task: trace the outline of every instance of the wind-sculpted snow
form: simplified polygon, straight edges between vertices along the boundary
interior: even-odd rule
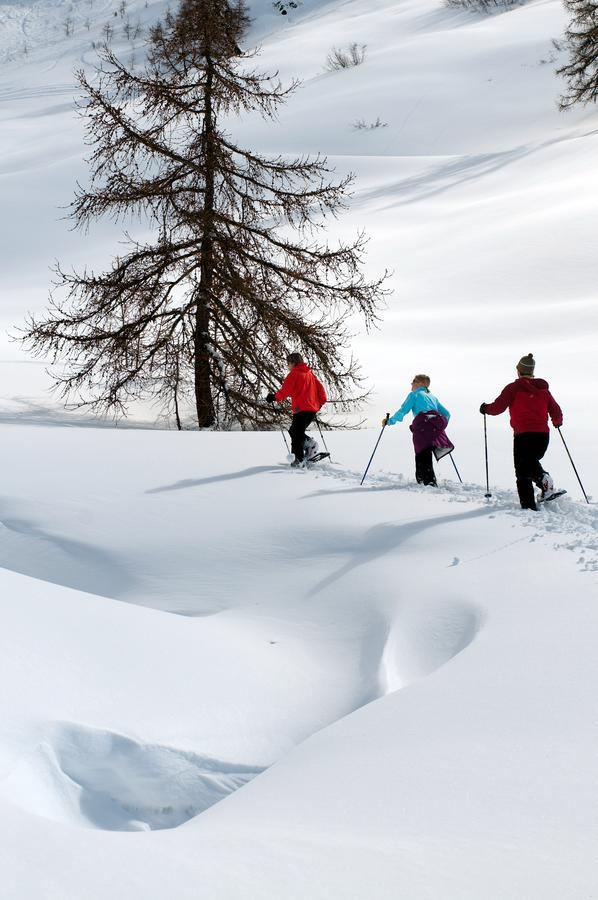
[[[95,594],[118,598],[134,586],[135,580],[115,555],[99,547],[46,530],[34,521],[9,511],[20,505],[13,500],[8,502],[0,497],[0,566],[47,581]]]
[[[598,512],[585,503],[557,434],[544,461],[565,497],[532,513],[517,508],[508,417],[487,420],[491,500],[485,501],[483,431],[478,409],[512,379],[515,361],[531,349],[565,413],[564,433],[588,493],[595,493],[595,397],[597,122],[593,108],[558,112],[567,19],[561,0],[533,2],[495,18],[448,9],[440,0],[306,0],[282,18],[267,0],[254,0],[251,37],[264,43],[258,67],[304,81],[272,124],[249,116],[225,124],[241,145],[269,155],[323,152],[339,173],[356,172],[355,192],[345,216],[327,223],[331,245],[363,228],[370,236],[365,275],[392,268],[394,289],[378,330],[355,337],[354,348],[372,392],[363,413],[372,429],[326,435],[335,463],[309,472],[288,471],[281,435],[113,429],[48,397],[44,360],[34,364],[0,336],[0,686],[0,894],[12,900],[365,900],[578,900],[598,896],[596,807],[598,642]],[[72,232],[63,218],[77,183],[88,184],[82,123],[74,114],[74,68],[83,64],[90,78],[106,25],[114,29],[112,48],[140,72],[143,47],[125,38],[119,0],[0,2],[0,176],[4,210],[1,332],[12,335],[27,313],[45,309],[52,263],[99,272],[118,251],[122,224],[96,222],[89,234]],[[365,484],[358,485],[386,413],[401,404],[414,373],[424,370],[452,415],[449,429],[463,486],[447,458],[438,464],[439,488],[417,487],[407,422],[386,431]],[[366,43],[365,63],[346,72],[323,71],[330,49]],[[164,13],[167,3],[126,0],[126,17],[146,30]],[[165,425],[155,408],[134,407],[131,421]]]
[[[371,452],[372,432],[329,434],[336,463],[301,472],[286,467],[279,434],[216,434],[2,425],[2,446],[11,474],[11,493],[0,502],[0,592],[0,677],[6,701],[0,726],[0,818],[10,825],[4,848],[7,894],[15,897],[66,900],[114,900],[116,881],[126,873],[128,896],[162,900],[165,889],[181,900],[193,900],[200,882],[210,895],[236,900],[240,883],[246,895],[263,900],[366,896],[374,879],[381,899],[402,894],[421,900],[443,881],[450,858],[455,900],[519,896],[510,854],[523,852],[534,882],[558,887],[558,900],[577,900],[558,873],[575,855],[570,835],[591,835],[589,793],[578,780],[571,753],[591,773],[594,660],[598,626],[591,571],[581,572],[564,543],[583,542],[586,565],[596,538],[595,509],[568,497],[534,515],[517,510],[514,490],[494,489],[489,503],[480,484],[442,480],[439,488],[425,489],[391,468],[400,432],[387,435],[363,487],[358,465]],[[484,859],[473,895],[459,890],[471,874],[471,859]],[[15,862],[31,848],[39,864],[24,872]],[[480,888],[489,871],[502,886],[499,894]],[[582,859],[575,856],[578,886],[588,882]],[[558,871],[545,872],[547,852],[559,862]],[[415,849],[427,859],[423,882]]]
[[[174,828],[205,811],[264,771],[264,767],[233,763],[163,745],[147,744],[120,734],[67,722],[41,725],[35,732],[33,745],[23,751],[0,782],[0,795],[29,813],[70,825],[114,831],[144,831]],[[375,628],[366,634],[360,653],[362,671],[369,669],[377,676],[378,690],[362,699],[364,703],[398,690],[439,668],[467,646],[475,636],[479,623],[479,615],[475,608],[458,603],[405,598],[392,625],[385,624],[377,637]]]
[[[481,625],[482,618],[479,607],[452,599],[448,601],[444,598],[438,600],[417,598],[416,602],[406,602],[400,605],[398,613],[391,627],[381,661],[381,679],[386,688],[385,693],[390,693],[434,672],[466,648],[474,639]]]
[[[233,764],[164,746],[144,745],[125,736],[69,723],[58,723],[46,727],[36,746],[21,758],[10,774],[0,785],[0,794],[29,812],[67,824],[117,831],[143,831],[173,828],[195,816],[237,789],[260,772],[259,768]]]

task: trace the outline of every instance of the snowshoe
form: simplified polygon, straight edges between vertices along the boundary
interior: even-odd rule
[[[330,452],[318,452],[307,460],[306,459],[307,465],[318,462],[322,460],[330,457]]]
[[[554,490],[550,493],[546,493],[546,495],[539,498],[538,502],[542,503],[551,501],[567,493],[567,491],[563,489],[564,490]]]

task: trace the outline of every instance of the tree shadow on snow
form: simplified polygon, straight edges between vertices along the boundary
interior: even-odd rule
[[[0,567],[51,583],[97,595],[118,599],[136,585],[136,580],[125,568],[116,557],[104,549],[45,530],[36,523],[23,517],[3,514],[0,523],[3,532],[0,544]]]
[[[103,417],[60,408],[19,397],[10,398],[13,404],[12,408],[3,408],[0,404],[0,424],[37,425],[57,427],[80,428],[95,428],[127,430],[143,430],[158,429],[155,424],[128,420],[115,420],[108,416]]]
[[[393,185],[386,184],[382,187],[361,193],[357,203],[361,205],[365,205],[377,200],[385,201],[385,205],[380,205],[379,210],[385,210],[420,202],[425,199],[444,193],[464,184],[483,178],[527,157],[564,142],[595,135],[596,130],[591,130],[584,133],[567,134],[539,142],[521,145],[509,150],[444,159],[419,174],[402,179]]]
[[[384,523],[375,526],[368,530],[353,551],[350,559],[344,565],[317,583],[307,595],[312,596],[319,593],[357,568],[372,562],[393,551],[411,538],[431,528],[447,524],[461,522],[471,519],[491,515],[496,511],[492,508],[482,508],[462,513],[430,518],[398,525]]]

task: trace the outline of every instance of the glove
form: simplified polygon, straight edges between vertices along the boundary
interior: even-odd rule
[[[273,392],[269,392],[266,397],[266,401],[269,403],[273,403],[275,400],[275,395]]]
[[[479,412],[482,414],[486,414],[486,405],[487,404],[483,403],[480,405]]]

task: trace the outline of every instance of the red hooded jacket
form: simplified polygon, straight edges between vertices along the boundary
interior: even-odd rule
[[[534,432],[549,432],[548,415],[556,428],[563,424],[563,415],[560,407],[550,393],[548,384],[544,379],[519,378],[506,386],[494,402],[485,406],[485,412],[490,415],[499,415],[509,407],[511,425],[515,434]]]
[[[288,374],[279,390],[275,395],[275,399],[280,402],[288,397],[291,398],[293,412],[318,412],[327,399],[324,387],[305,363],[298,363]]]

